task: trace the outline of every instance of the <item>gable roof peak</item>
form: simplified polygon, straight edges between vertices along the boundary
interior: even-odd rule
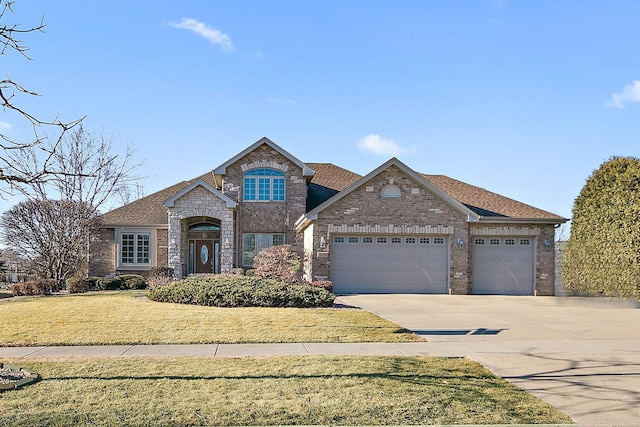
[[[213,170],[214,173],[220,175],[225,175],[227,167],[257,148],[262,145],[266,145],[268,146],[301,168],[303,172],[303,176],[312,176],[316,173],[311,168],[267,137],[262,137],[251,145],[240,152]]]

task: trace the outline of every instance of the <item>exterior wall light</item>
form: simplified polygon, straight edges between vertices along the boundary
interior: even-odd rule
[[[322,237],[321,235],[320,240],[320,248],[322,249],[326,248],[326,241],[323,235]]]
[[[457,244],[458,248],[462,249],[463,247],[464,249],[464,241],[462,237],[459,237],[457,240]]]

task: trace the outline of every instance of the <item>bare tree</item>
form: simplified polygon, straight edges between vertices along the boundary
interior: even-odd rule
[[[35,181],[23,187],[29,189],[24,193],[28,199],[35,200],[57,199],[74,201],[92,207],[94,211],[98,211],[115,198],[122,198],[124,194],[130,194],[132,190],[139,187],[140,178],[133,173],[142,164],[135,160],[132,147],[128,146],[122,154],[115,154],[112,138],[106,138],[102,135],[98,136],[88,131],[80,124],[64,136],[51,156],[47,158],[48,166],[53,168],[58,172],[44,180]],[[23,150],[14,157],[15,165],[33,175],[44,167],[34,146]]]
[[[27,258],[36,274],[45,278],[53,278],[60,286],[69,277],[77,273],[83,265],[87,248],[87,239],[96,234],[99,224],[95,211],[92,206],[84,203],[70,200],[27,200],[18,204],[2,214],[0,218],[0,237],[7,247]]]
[[[45,181],[50,177],[64,172],[56,169],[52,160],[63,137],[67,131],[77,125],[82,119],[69,122],[63,122],[56,118],[52,120],[44,120],[20,107],[20,99],[24,96],[40,96],[36,92],[29,90],[9,77],[0,76],[0,105],[7,118],[21,120],[33,128],[33,137],[25,141],[14,139],[0,128],[0,196],[10,194],[17,189],[23,189],[25,185]],[[0,55],[4,56],[11,52],[17,53],[26,60],[31,60],[27,54],[28,48],[20,38],[24,35],[35,32],[42,32],[44,28],[44,20],[37,25],[25,28],[20,27],[19,24],[5,22],[13,13],[13,1],[0,0]],[[37,170],[22,169],[20,163],[16,162],[16,158],[26,149],[36,150],[39,157],[41,168]],[[47,130],[56,135],[52,137],[47,137]]]

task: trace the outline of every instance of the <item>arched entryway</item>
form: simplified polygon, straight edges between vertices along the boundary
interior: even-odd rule
[[[187,245],[187,269],[186,274],[201,273],[220,273],[221,269],[220,264],[220,220],[208,217],[197,217],[186,219],[187,233],[186,237]]]

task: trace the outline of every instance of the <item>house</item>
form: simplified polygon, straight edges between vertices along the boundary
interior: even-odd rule
[[[303,275],[306,280],[332,280],[336,293],[399,293],[553,295],[555,276],[554,230],[565,218],[445,176],[420,174],[394,157],[363,177],[332,164],[303,162],[267,138],[262,138],[213,170],[195,178],[172,186],[102,215],[103,227],[101,238],[94,248],[90,261],[90,275],[145,273],[155,266],[170,266],[179,277],[204,272],[222,273],[251,268],[254,256],[262,249],[284,243],[292,244],[303,260]]]

